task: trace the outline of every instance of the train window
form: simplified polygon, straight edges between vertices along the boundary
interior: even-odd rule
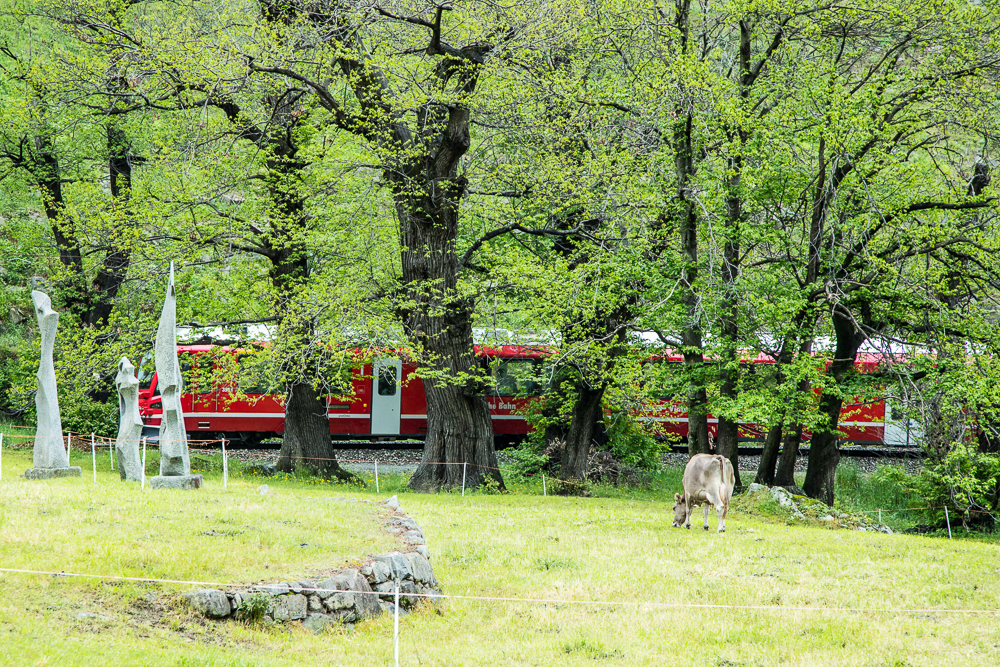
[[[191,393],[196,394],[210,393],[212,389],[213,375],[213,358],[207,354],[200,354],[184,353],[179,356],[180,366],[186,390]]]
[[[395,396],[397,387],[397,370],[395,366],[384,366],[380,368],[378,380],[378,396]]]
[[[532,359],[512,359],[500,361],[496,368],[496,395],[501,396],[539,396],[545,387],[545,381],[541,376],[541,365],[540,360]]]
[[[146,353],[143,357],[137,370],[137,377],[139,381],[139,389],[149,389],[155,375],[155,369],[152,355]]]
[[[260,365],[257,358],[254,354],[237,354],[238,372],[238,386],[240,391],[245,394],[263,394],[267,392],[266,384],[262,378]]]

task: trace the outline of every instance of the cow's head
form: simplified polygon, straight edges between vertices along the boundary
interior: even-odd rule
[[[675,493],[673,509],[674,515],[674,519],[672,525],[674,527],[682,527],[686,520],[686,509],[683,497],[680,493]]]

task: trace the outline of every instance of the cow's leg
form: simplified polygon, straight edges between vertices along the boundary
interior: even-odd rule
[[[718,532],[725,532],[725,518],[728,508],[724,503],[720,501],[716,506],[716,509],[718,517]]]
[[[703,505],[704,522],[703,527],[705,531],[709,530],[709,514],[711,507],[710,502],[705,502]]]
[[[685,519],[684,526],[687,530],[691,528],[691,516],[693,512],[692,502],[689,496],[685,493],[684,501],[685,503]]]

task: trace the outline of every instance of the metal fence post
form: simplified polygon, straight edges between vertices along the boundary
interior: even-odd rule
[[[394,649],[395,667],[399,667],[399,588],[398,577],[394,582],[395,603],[394,604]]]
[[[379,483],[378,468],[378,464],[377,460],[374,462],[375,474],[376,492],[379,493]]]
[[[462,491],[462,495],[464,498],[465,492],[466,478],[467,462],[463,462],[463,468]]]
[[[542,477],[543,487],[543,496],[547,496],[546,481],[545,475],[543,473]]]
[[[142,467],[141,485],[140,488],[143,489],[145,484],[146,476],[146,458],[147,438],[143,437]]]
[[[949,516],[948,509],[947,507],[943,508],[945,509],[946,522],[948,533],[949,539],[952,539],[952,534],[950,524],[950,520]]]
[[[92,456],[93,483],[96,483],[96,453],[95,438],[93,433],[91,434]]]
[[[224,490],[228,489],[227,488],[228,476],[228,463],[226,449],[226,439],[222,438],[221,442],[222,446],[223,468],[223,474]]]

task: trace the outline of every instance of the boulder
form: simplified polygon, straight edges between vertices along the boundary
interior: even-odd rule
[[[401,511],[401,506],[396,495],[395,495],[386,501],[386,506],[395,511]]]
[[[399,580],[410,579],[414,578],[407,559],[399,552],[391,552],[379,555],[375,557],[374,562],[387,564],[391,572],[390,578]]]
[[[229,599],[225,593],[220,590],[208,589],[201,589],[185,593],[184,597],[188,604],[191,608],[209,618],[223,618],[229,616],[232,611]]]
[[[417,552],[412,552],[404,554],[410,567],[414,580],[420,582],[431,585],[435,585],[437,583],[430,564],[423,555]]]
[[[751,483],[746,489],[746,493],[755,494],[764,491],[769,491],[769,488],[767,486],[755,483]]]
[[[315,634],[319,633],[329,626],[335,620],[327,615],[319,613],[313,613],[308,615],[302,623],[303,627],[309,630]]]
[[[275,597],[273,604],[273,616],[276,621],[282,621],[297,620],[306,618],[308,614],[308,601],[305,595],[297,594],[292,594]]]

